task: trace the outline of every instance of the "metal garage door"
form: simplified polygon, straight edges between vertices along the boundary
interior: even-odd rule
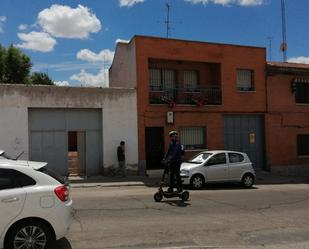
[[[264,166],[264,120],[263,116],[259,115],[224,115],[224,145],[225,149],[230,150],[242,151],[247,153],[251,160],[254,164],[255,169],[262,169]]]
[[[30,147],[30,159],[36,161],[45,161],[49,163],[49,167],[54,170],[63,175],[66,175],[68,171],[68,131],[81,131],[85,133],[85,166],[84,173],[88,175],[95,175],[102,172],[102,113],[101,109],[41,109],[29,109],[29,125]]]

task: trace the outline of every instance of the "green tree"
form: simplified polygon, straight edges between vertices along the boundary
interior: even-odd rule
[[[24,54],[17,48],[16,48],[12,45],[7,49],[4,62],[5,64],[5,68],[4,81],[5,83],[20,84],[27,84],[29,75],[32,65],[30,57]]]
[[[54,83],[46,73],[43,73],[36,72],[32,73],[32,74],[30,78],[30,84],[39,85],[54,85]]]
[[[5,76],[5,60],[6,50],[5,48],[1,46],[1,43],[0,46],[0,83],[4,83],[5,81],[4,74]]]

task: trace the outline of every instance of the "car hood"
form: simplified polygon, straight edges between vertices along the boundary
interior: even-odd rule
[[[183,162],[181,165],[181,170],[185,169],[188,170],[198,167],[202,165],[203,165],[203,163],[199,164],[197,163]]]

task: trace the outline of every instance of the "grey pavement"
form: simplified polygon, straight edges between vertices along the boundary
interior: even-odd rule
[[[71,187],[75,188],[94,187],[109,187],[132,186],[143,186],[154,187],[159,185],[160,183],[163,172],[163,168],[158,170],[149,170],[145,176],[131,175],[124,177],[113,176],[113,177],[104,176],[82,177],[69,177]],[[274,184],[285,184],[296,183],[294,184],[303,183],[309,183],[309,176],[283,176],[279,175],[266,171],[256,171],[256,180],[255,185]]]

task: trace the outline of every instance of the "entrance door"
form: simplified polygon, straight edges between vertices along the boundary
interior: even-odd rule
[[[85,173],[85,131],[69,131],[68,134],[68,170],[70,175],[84,175]]]
[[[151,169],[155,169],[162,168],[161,163],[162,160],[164,155],[164,128],[162,127],[146,127],[145,130],[146,137],[145,141],[146,145],[146,164],[147,170]]]

